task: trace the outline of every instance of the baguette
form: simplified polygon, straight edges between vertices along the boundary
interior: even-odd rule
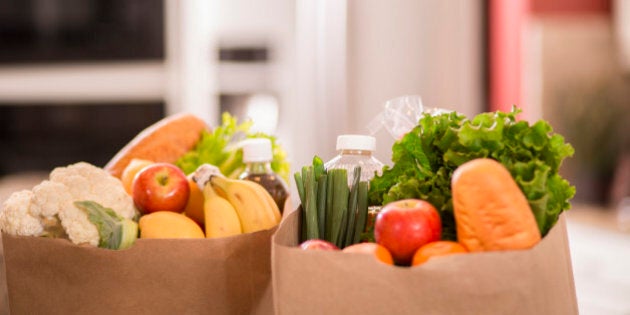
[[[452,196],[458,241],[471,252],[524,249],[531,248],[541,240],[541,235],[534,216],[527,200],[507,169],[500,163],[492,159],[484,158],[470,161],[459,166],[454,172],[452,178]]]
[[[120,178],[123,171],[130,161],[135,158],[159,162],[175,163],[178,159],[195,146],[200,139],[203,130],[208,130],[207,124],[199,118],[191,114],[184,113],[166,117],[143,130],[137,135],[114,156],[106,165],[104,169],[114,176]]]

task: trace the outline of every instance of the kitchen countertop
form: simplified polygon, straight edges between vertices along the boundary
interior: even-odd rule
[[[630,231],[628,222],[620,222],[618,210],[586,205],[577,205],[567,213],[567,225],[577,297],[580,314],[587,315],[606,314],[610,315],[621,314],[630,314],[630,273],[628,269],[630,265]]]

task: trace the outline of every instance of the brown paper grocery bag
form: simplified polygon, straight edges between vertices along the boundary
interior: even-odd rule
[[[220,239],[140,239],[130,249],[118,251],[89,247],[77,246],[66,240],[2,235],[10,310],[12,314],[273,314],[270,268],[270,239],[275,229]]]
[[[423,265],[415,267],[400,267],[385,265],[370,256],[328,251],[305,251],[298,248],[299,214],[294,211],[281,225],[273,238],[272,249],[272,266],[275,314],[507,314],[511,315],[524,314],[578,314],[565,221],[563,217],[543,240],[534,248],[529,250],[465,254],[434,258]]]

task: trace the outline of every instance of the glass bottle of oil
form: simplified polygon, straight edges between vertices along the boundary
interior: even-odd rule
[[[288,189],[286,184],[279,175],[273,172],[271,167],[272,155],[272,148],[271,141],[266,138],[253,138],[242,141],[243,161],[246,165],[244,172],[238,178],[256,182],[264,187],[270,194],[282,213],[288,194]]]

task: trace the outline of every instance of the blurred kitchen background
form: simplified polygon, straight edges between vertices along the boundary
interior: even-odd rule
[[[582,314],[630,314],[630,198],[630,0],[325,0],[321,1],[303,0],[0,0],[0,202],[15,190],[32,187],[54,167],[83,160],[102,166],[144,127],[169,114],[185,111],[199,115],[211,125],[218,125],[221,112],[228,111],[242,119],[253,119],[256,129],[277,135],[288,152],[293,169],[308,164],[315,153],[327,160],[335,155],[336,135],[346,133],[369,133],[368,125],[383,109],[387,100],[404,95],[420,95],[425,106],[455,110],[471,116],[482,111],[509,110],[513,104],[523,108],[523,120],[546,119],[574,146],[576,153],[562,168],[563,175],[578,188],[572,210],[568,212],[569,232],[579,306]],[[388,164],[394,139],[384,130],[377,132],[377,158]]]

